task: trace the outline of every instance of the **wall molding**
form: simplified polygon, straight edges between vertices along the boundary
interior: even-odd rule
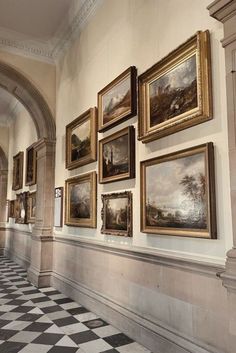
[[[26,257],[22,255],[17,254],[17,253],[12,251],[8,248],[5,248],[4,251],[4,255],[9,258],[13,260],[15,262],[21,266],[25,269],[27,269],[30,265],[30,258]]]
[[[108,244],[101,241],[92,240],[84,239],[80,237],[75,237],[64,235],[59,235],[55,234],[54,237],[54,241],[66,244],[73,246],[77,246],[98,251],[112,253],[113,255],[117,255],[135,259],[149,263],[171,267],[189,272],[193,272],[213,277],[220,276],[225,270],[225,266],[223,265],[207,262],[199,261],[191,259],[173,255],[158,251],[152,251],[151,249],[143,248],[132,246],[132,248],[127,246],[115,244]]]
[[[56,288],[98,315],[108,321],[122,331],[127,333],[131,338],[142,344],[155,353],[167,353],[171,352],[180,353],[224,353],[217,350],[213,347],[209,345],[204,345],[200,342],[189,337],[182,335],[177,331],[160,322],[154,322],[147,318],[141,316],[129,309],[95,291],[94,291],[79,283],[60,274],[53,271],[51,281],[51,285]]]

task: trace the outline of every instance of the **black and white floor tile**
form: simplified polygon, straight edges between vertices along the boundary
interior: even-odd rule
[[[97,353],[101,352],[108,353],[152,353],[94,314],[53,288],[48,288],[38,289],[29,283],[26,278],[27,274],[22,268],[4,256],[0,256],[0,353]]]

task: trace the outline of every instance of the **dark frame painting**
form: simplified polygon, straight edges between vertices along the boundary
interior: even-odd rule
[[[126,192],[118,193],[106,194],[102,195],[102,224],[101,233],[106,234],[121,236],[132,237],[132,193],[128,191],[124,191]]]
[[[15,218],[15,200],[8,200],[8,218]]]
[[[16,197],[15,217],[15,223],[23,224],[27,224],[27,206],[28,196],[28,192],[22,192],[24,193],[17,194]]]
[[[92,172],[83,175],[71,178],[66,180],[65,185],[65,224],[71,226],[83,227],[92,228],[96,228],[96,223],[97,219],[96,215],[97,203],[97,181],[96,172]]]
[[[76,119],[66,126],[66,169],[73,169],[95,161],[97,160],[97,108],[91,108],[82,114]]]
[[[26,153],[26,163],[25,180],[25,184],[26,186],[30,186],[36,184],[36,168],[37,164],[36,157],[36,152],[34,148],[34,145],[36,144],[33,144],[27,148]]]
[[[13,181],[12,190],[16,191],[17,190],[22,189],[23,185],[23,170],[24,156],[24,152],[21,151],[16,155],[13,158]]]
[[[212,142],[202,145],[145,161],[141,162],[141,231],[147,233],[206,238],[217,238],[216,223],[215,181],[214,170],[214,152]]]
[[[135,177],[135,130],[133,126],[129,126],[99,141],[99,183],[105,183],[127,179]]]
[[[211,69],[210,40],[209,31],[199,32],[145,72],[139,76],[139,139],[144,143],[151,141],[212,119],[212,102]]]
[[[137,89],[136,85],[137,77],[137,70],[135,66],[131,66],[116,78],[98,93],[98,128],[99,132],[104,131],[110,128],[131,117],[136,115],[137,111]]]
[[[36,192],[31,192],[33,193],[28,193],[27,198],[27,222],[30,223],[35,223],[36,215]]]

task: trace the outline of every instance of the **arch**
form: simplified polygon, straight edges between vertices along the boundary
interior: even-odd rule
[[[5,153],[1,147],[0,145],[0,171],[3,170],[7,171],[8,169],[8,161],[6,156]]]
[[[55,122],[49,107],[47,103],[42,95],[39,91],[26,77],[15,69],[4,62],[0,61],[0,86],[5,89],[20,101],[25,107],[31,116],[35,124],[36,129],[37,133],[39,139],[44,138],[51,140],[55,140],[56,134]]]

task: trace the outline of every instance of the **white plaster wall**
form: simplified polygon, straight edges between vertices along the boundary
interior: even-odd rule
[[[229,171],[227,137],[224,52],[220,41],[224,35],[222,25],[210,17],[206,8],[212,0],[167,0],[104,0],[99,8],[66,55],[57,65],[57,105],[56,112],[57,137],[56,160],[56,186],[63,186],[66,178],[97,169],[97,162],[71,171],[65,170],[65,126],[90,107],[97,105],[97,92],[128,67],[132,65],[136,65],[139,75],[199,30],[209,29],[211,34],[214,115],[213,120],[152,142],[146,145],[136,140],[136,179],[103,185],[98,185],[98,209],[97,230],[64,226],[62,229],[56,229],[56,233],[73,235],[96,239],[106,243],[117,243],[131,246],[148,248],[201,260],[219,263],[224,263],[226,250],[232,247],[232,232],[229,189]],[[215,164],[218,240],[210,240],[186,238],[145,234],[140,232],[139,189],[140,185],[139,168],[140,161],[211,141],[215,144]],[[101,193],[118,192],[122,190],[129,190],[133,191],[134,213],[134,233],[132,239],[112,236],[105,236],[100,233],[101,225]],[[99,139],[109,135],[131,124],[135,126],[137,135],[137,116],[104,133],[99,135]]]
[[[34,123],[32,119],[27,111],[21,103],[17,103],[17,107],[14,113],[15,115],[13,119],[9,128],[9,150],[8,161],[9,165],[8,172],[8,184],[7,199],[11,200],[16,199],[16,194],[26,191],[30,191],[32,192],[36,190],[36,185],[29,186],[25,186],[26,155],[26,149],[32,144],[38,140],[36,131]],[[12,190],[13,168],[13,156],[14,156],[21,151],[25,152],[24,153],[24,157],[23,184],[23,188],[16,191]],[[32,229],[32,225],[27,225],[15,224],[15,220],[10,218],[8,226],[24,231],[28,231]]]

